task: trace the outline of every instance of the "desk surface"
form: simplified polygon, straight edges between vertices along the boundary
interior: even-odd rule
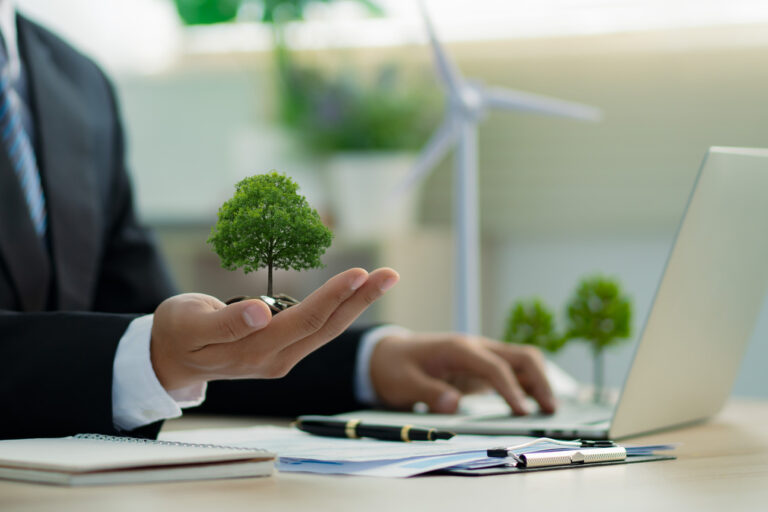
[[[66,488],[0,481],[0,510],[5,512],[44,510],[90,512],[180,511],[277,510],[352,510],[356,511],[399,510],[456,510],[472,512],[497,508],[501,510],[665,510],[727,511],[768,509],[768,402],[733,401],[717,418],[705,424],[635,439],[639,443],[682,443],[676,452],[679,460],[639,464],[472,478],[439,476],[398,479],[282,474],[269,478],[84,488]],[[196,428],[207,426],[240,426],[253,423],[240,419],[185,418],[167,423],[167,429]]]

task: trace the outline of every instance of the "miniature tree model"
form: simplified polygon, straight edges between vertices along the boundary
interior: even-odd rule
[[[630,336],[631,305],[629,299],[624,296],[619,284],[614,280],[598,276],[581,280],[567,307],[569,326],[566,337],[583,339],[591,344],[594,358],[594,401],[599,403],[603,394],[604,370],[604,349]]]
[[[555,352],[562,348],[567,340],[564,336],[557,335],[555,331],[553,315],[550,309],[538,299],[523,301],[517,301],[510,312],[504,337],[504,342],[530,344],[550,352]]]
[[[208,241],[219,256],[223,267],[231,271],[241,267],[246,274],[261,268],[268,268],[268,286],[267,295],[273,296],[273,269],[279,268],[284,269],[305,270],[322,266],[320,258],[331,244],[333,234],[322,222],[316,210],[310,207],[305,197],[297,193],[298,185],[286,175],[273,172],[246,178],[237,184],[234,196],[223,204],[218,213],[218,220]]]

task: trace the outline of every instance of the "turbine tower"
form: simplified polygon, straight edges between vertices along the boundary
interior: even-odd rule
[[[423,180],[445,156],[451,148],[455,146],[454,191],[453,206],[454,218],[455,270],[454,311],[455,331],[471,334],[480,334],[480,273],[479,269],[480,247],[478,170],[478,125],[492,109],[523,112],[588,121],[599,121],[603,115],[598,108],[525,92],[488,86],[464,78],[439,42],[423,1],[419,2],[429,38],[438,75],[446,93],[446,112],[444,121],[427,143],[410,173],[394,190],[393,196],[397,197]]]

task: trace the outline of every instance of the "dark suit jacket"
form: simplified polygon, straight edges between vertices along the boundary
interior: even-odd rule
[[[71,435],[80,432],[113,433],[111,395],[113,360],[118,342],[129,324],[138,314],[147,313],[175,292],[150,235],[136,222],[129,179],[126,171],[123,134],[113,88],[99,68],[53,34],[23,17],[17,18],[20,50],[29,78],[31,108],[36,131],[36,153],[46,199],[49,222],[47,243],[41,244],[34,231],[28,210],[5,150],[0,147],[0,438]],[[276,381],[250,381],[211,383],[205,408],[209,411],[292,415],[307,412],[331,412],[355,407],[351,382],[359,333],[351,331],[302,361],[287,378]],[[158,424],[141,432],[146,435],[157,434]]]

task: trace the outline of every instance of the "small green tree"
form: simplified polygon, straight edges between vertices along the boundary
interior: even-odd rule
[[[223,204],[218,213],[218,221],[213,228],[208,242],[219,256],[224,268],[232,270],[242,267],[245,274],[263,268],[268,268],[268,296],[273,295],[273,269],[279,268],[284,269],[305,270],[322,266],[320,258],[331,244],[333,234],[322,222],[316,210],[310,207],[305,197],[298,193],[298,185],[290,178],[275,171],[266,174],[247,177],[237,184],[234,196]]]
[[[550,309],[539,299],[517,301],[510,311],[504,336],[504,341],[512,343],[530,344],[550,352],[557,352],[567,341],[565,337],[557,334],[555,330],[553,315]]]
[[[594,358],[594,400],[599,402],[603,394],[604,372],[604,349],[630,337],[631,304],[629,299],[624,295],[618,282],[612,279],[600,276],[582,279],[567,306],[568,326],[567,337],[583,339],[591,344]]]

